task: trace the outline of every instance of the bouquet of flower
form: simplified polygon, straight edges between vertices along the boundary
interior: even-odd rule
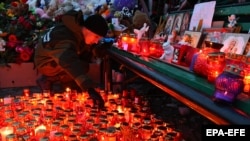
[[[29,5],[25,4],[27,0],[12,1],[14,0],[6,0],[5,3],[0,3],[0,60],[0,64],[6,65],[9,63],[16,63],[29,62],[33,61],[34,50],[36,45],[39,38],[46,29],[52,27],[56,22],[50,19],[40,18],[40,16],[34,12],[29,10]]]

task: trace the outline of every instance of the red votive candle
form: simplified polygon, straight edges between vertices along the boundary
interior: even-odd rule
[[[225,54],[221,52],[215,52],[211,53],[208,53],[207,64],[207,80],[210,82],[214,82],[217,77],[222,73],[226,65],[225,56]],[[206,71],[205,69],[204,71]]]

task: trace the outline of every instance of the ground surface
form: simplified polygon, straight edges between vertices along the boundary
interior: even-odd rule
[[[175,100],[165,93],[154,86],[140,79],[137,79],[125,87],[128,89],[132,88],[136,90],[138,94],[139,95],[147,99],[149,102],[151,113],[167,122],[172,124],[175,128],[181,132],[185,140],[186,141],[201,141],[201,127],[206,124],[213,124],[208,120],[194,111],[193,111],[184,105]],[[31,93],[40,92],[42,91],[37,86],[33,86],[31,87],[10,88],[0,89],[0,91],[1,97],[11,95],[20,95],[23,93],[23,89],[27,89],[26,88],[30,89]],[[184,114],[180,112],[180,108],[188,111],[188,113]]]

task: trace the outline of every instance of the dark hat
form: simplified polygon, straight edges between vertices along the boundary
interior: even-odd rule
[[[84,26],[91,31],[103,37],[106,36],[106,35],[108,31],[108,27],[107,22],[101,15],[95,14],[96,15],[92,15],[87,18],[84,22]]]

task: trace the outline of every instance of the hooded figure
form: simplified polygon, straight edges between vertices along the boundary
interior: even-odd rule
[[[94,53],[96,55],[100,47],[95,47],[99,42],[102,37],[105,37],[108,31],[108,26],[106,20],[100,15],[91,15],[84,21],[83,17],[82,12],[78,11],[70,11],[62,16],[62,23],[55,26],[48,30],[40,40],[36,48],[34,59],[35,66],[42,75],[37,81],[42,90],[51,90],[54,83],[61,83],[65,91],[66,86],[79,91],[88,91],[95,104],[99,104],[100,108],[104,106],[104,102],[100,95],[94,89],[97,85],[89,78],[87,74],[89,70],[89,64]]]

